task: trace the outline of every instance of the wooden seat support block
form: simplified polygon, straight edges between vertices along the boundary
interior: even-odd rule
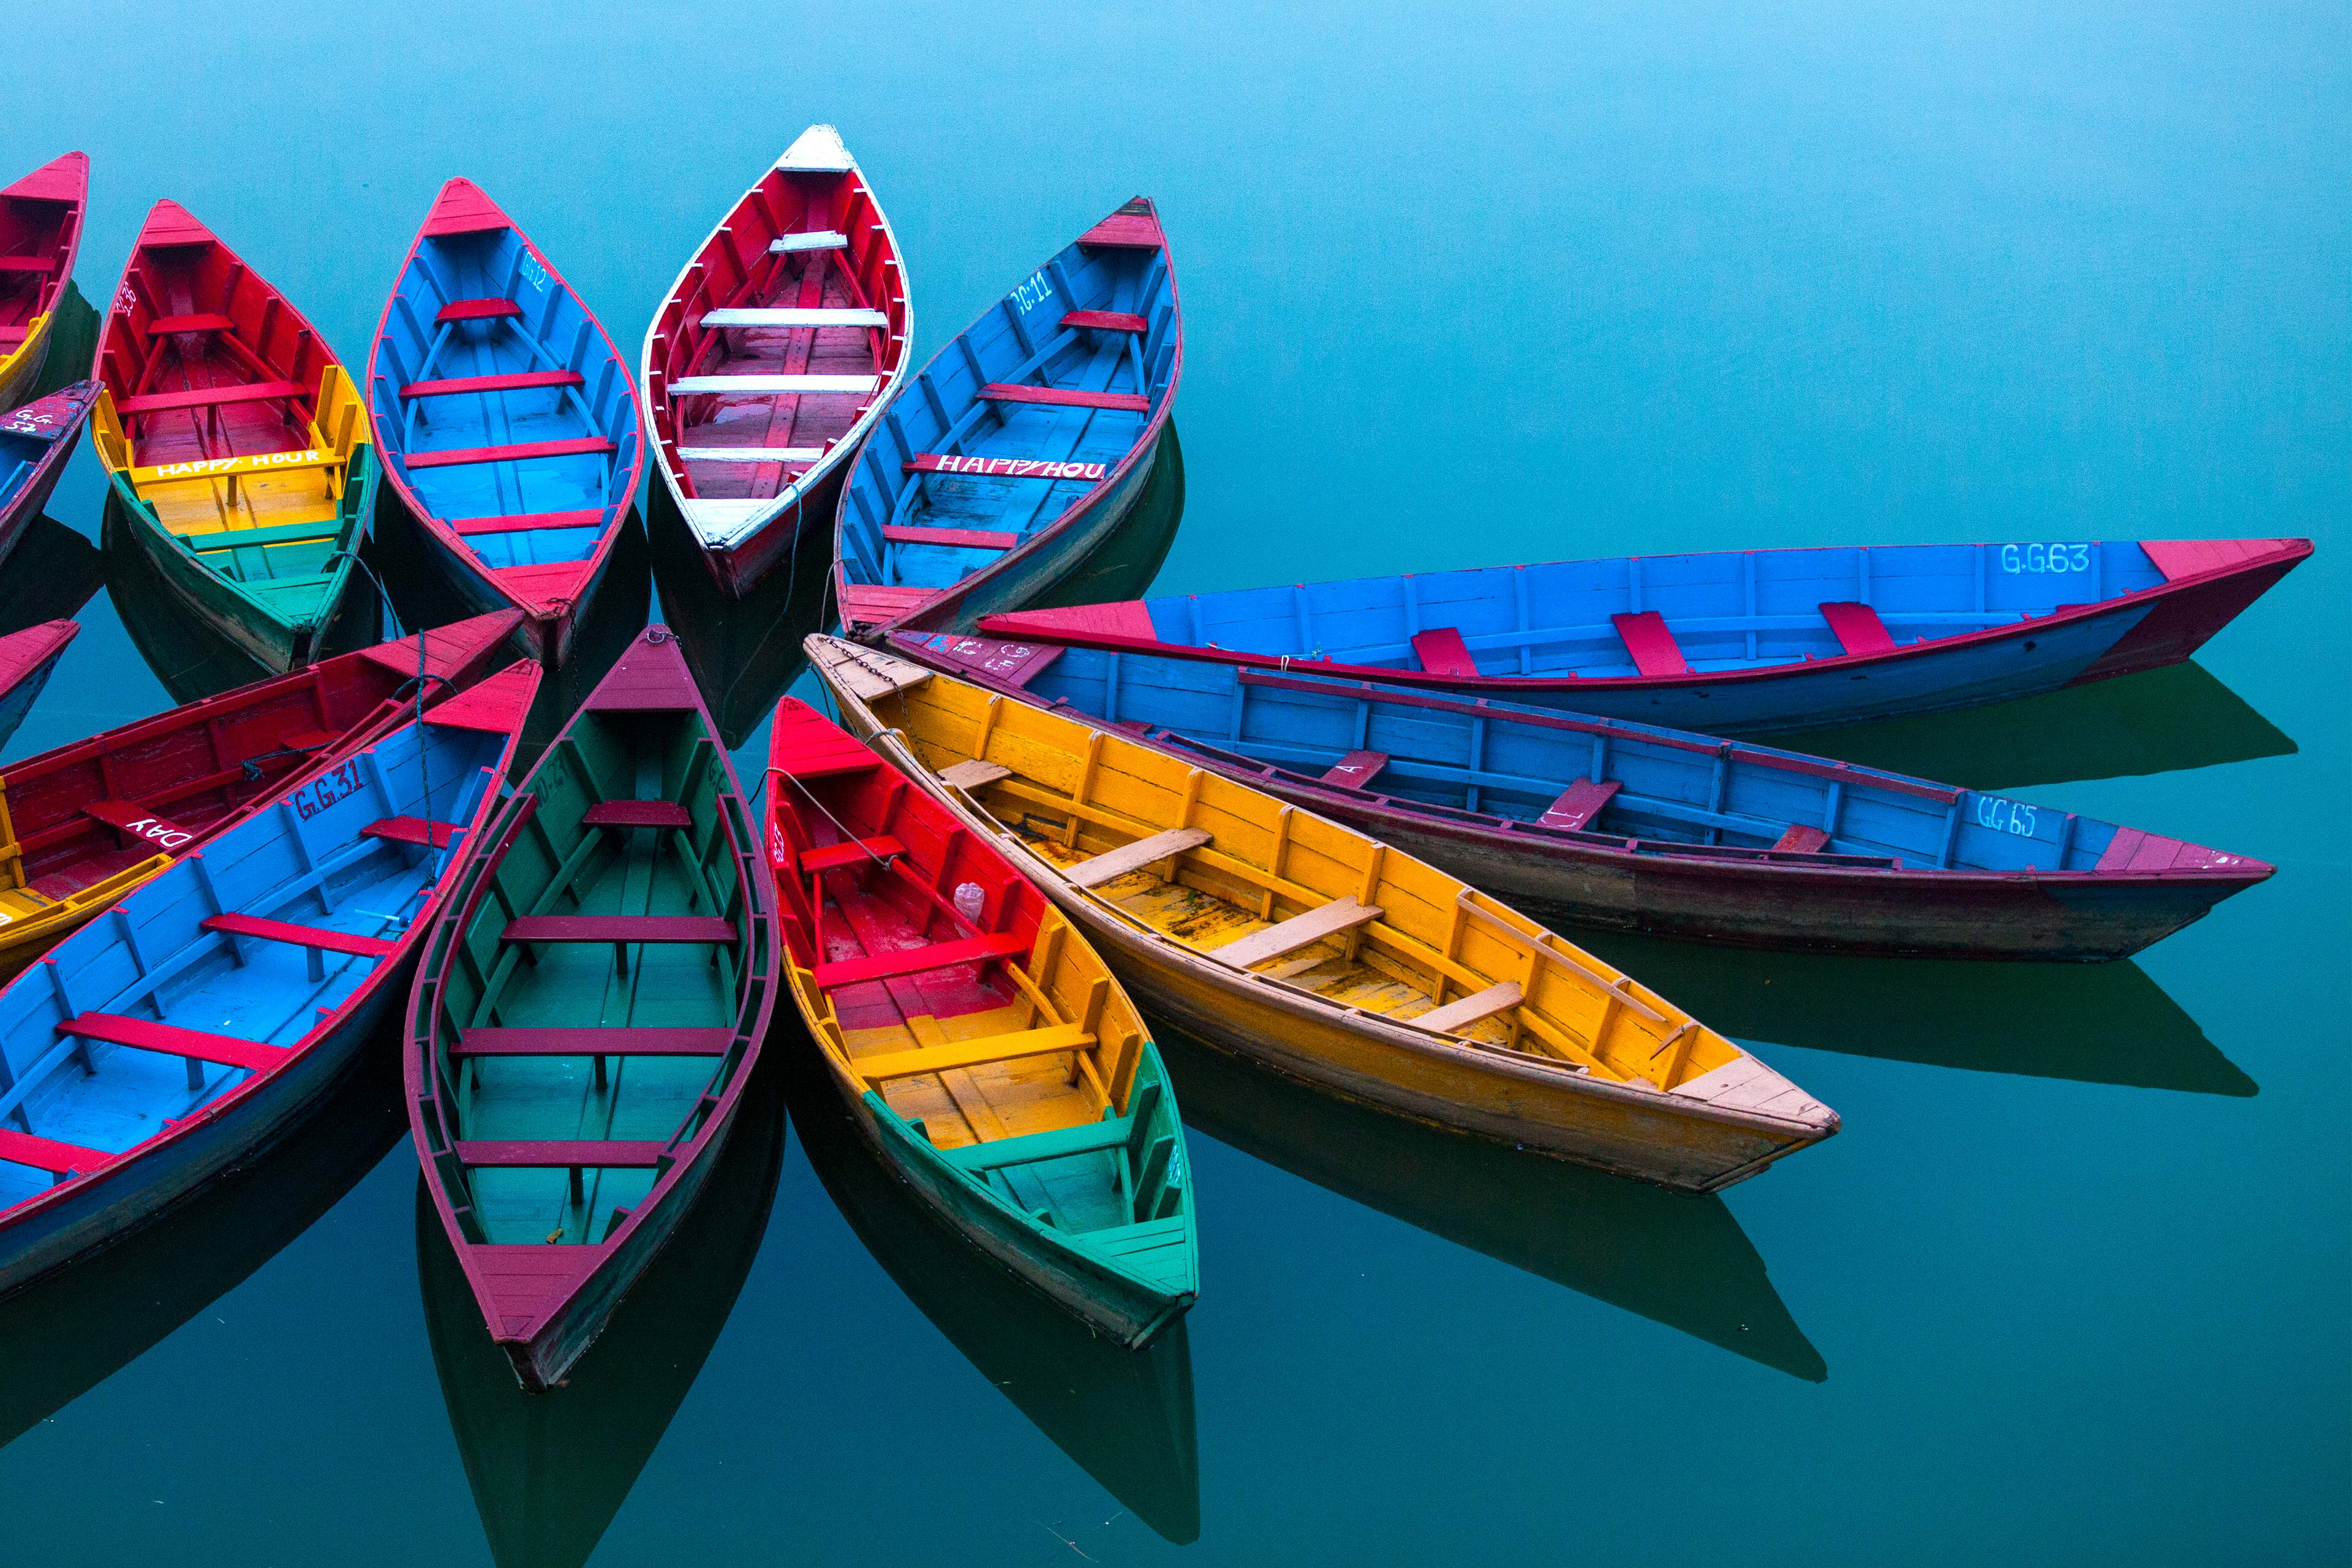
[[[1519,1005],[1523,1000],[1520,985],[1507,981],[1404,1021],[1422,1028],[1442,1033],[1455,1033],[1488,1017]]]
[[[1172,828],[1065,868],[1062,875],[1072,886],[1090,888],[1209,844],[1212,833],[1201,828]]]
[[[1817,606],[1846,654],[1867,654],[1891,651],[1897,644],[1873,606],[1857,602],[1824,602]]]
[[[1384,768],[1390,760],[1389,754],[1375,751],[1361,750],[1351,752],[1322,774],[1319,782],[1343,789],[1359,791],[1366,788]]]
[[[289,1055],[286,1047],[163,1024],[158,1021],[102,1013],[81,1013],[55,1026],[60,1034],[258,1071],[268,1070],[280,1063]]]
[[[692,816],[687,807],[668,801],[608,800],[593,805],[583,816],[584,825],[594,826],[685,828],[692,826]]]
[[[204,930],[283,942],[292,945],[364,957],[383,959],[397,950],[397,943],[392,941],[231,912],[209,917],[199,923]]]
[[[1661,614],[1653,611],[1637,614],[1617,614],[1610,617],[1641,675],[1648,677],[1685,676],[1693,672]]]
[[[31,1167],[60,1176],[91,1169],[114,1157],[110,1152],[0,1127],[0,1161]]]
[[[1383,913],[1381,907],[1362,905],[1352,895],[1309,910],[1209,952],[1209,955],[1237,969],[1286,954],[1338,933],[1377,921]]]
[[[1586,829],[1622,789],[1622,782],[1614,780],[1599,782],[1580,776],[1538,818],[1538,825],[1544,827],[1573,831]]]
[[[1097,1037],[1076,1024],[1050,1027],[988,1037],[915,1050],[897,1052],[852,1059],[855,1069],[871,1083],[1092,1047]]]
[[[905,846],[896,837],[885,836],[873,838],[854,840],[810,849],[800,856],[798,863],[802,873],[813,873],[868,863],[876,859],[887,859],[906,854]]]
[[[666,1027],[556,1028],[481,1027],[469,1030],[446,1048],[450,1058],[611,1056],[712,1057],[725,1055],[734,1036],[726,1028]]]
[[[1475,678],[1480,672],[1459,631],[1451,626],[1433,628],[1421,633],[1411,638],[1411,645],[1423,670],[1427,673],[1455,678]]]
[[[1830,835],[1820,828],[1802,825],[1793,825],[1788,828],[1771,847],[1775,852],[1818,853],[1831,841]]]
[[[460,1163],[472,1168],[573,1168],[649,1169],[660,1164],[667,1146],[656,1141],[499,1141],[458,1142],[453,1146]]]
[[[738,934],[734,922],[719,917],[612,915],[608,916],[524,916],[509,921],[500,940],[511,942],[718,943],[736,942]]]
[[[970,963],[982,963],[1026,955],[1031,947],[1030,939],[1010,932],[960,940],[817,964],[813,971],[814,983],[821,990],[830,990],[840,986],[908,975]]]

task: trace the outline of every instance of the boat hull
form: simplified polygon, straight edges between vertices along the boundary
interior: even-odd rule
[[[58,640],[33,668],[24,673],[4,692],[0,692],[0,747],[6,744],[37,700],[77,629],[72,623],[66,623],[67,635]]]
[[[0,411],[11,410],[27,400],[37,385],[47,357],[55,311],[43,315],[24,344],[0,363]]]
[[[552,672],[570,658],[575,634],[609,575],[613,552],[599,551],[594,571],[573,600],[556,615],[544,615],[515,599],[476,568],[470,554],[455,548],[443,531],[425,521],[403,495],[401,507],[425,544],[424,552],[438,582],[467,617],[513,610],[523,617],[509,640],[518,651]],[[397,487],[386,485],[379,492],[380,497],[398,494]]]
[[[736,602],[750,597],[779,563],[792,552],[811,528],[829,528],[839,504],[841,492],[855,451],[838,451],[821,475],[805,484],[796,499],[766,525],[735,545],[716,547],[697,544],[711,579],[724,597]]]

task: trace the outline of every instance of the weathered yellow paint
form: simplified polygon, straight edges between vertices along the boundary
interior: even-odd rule
[[[26,383],[22,391],[30,392],[28,370],[45,356],[53,317],[53,312],[44,312],[31,318],[26,324],[25,335],[17,346],[0,357],[0,387],[13,395],[18,392],[20,382]]]
[[[372,435],[355,388],[341,364],[330,364],[322,370],[315,418],[310,423],[305,447],[283,451],[142,466],[109,390],[101,389],[92,416],[93,441],[109,472],[122,474],[167,531],[198,542],[209,535],[316,522],[321,538],[331,538],[339,531],[341,504],[355,449],[369,443]]]

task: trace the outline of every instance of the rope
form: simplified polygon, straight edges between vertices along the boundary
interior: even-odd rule
[[[866,846],[865,841],[833,815],[808,787],[787,771],[772,764],[767,771],[767,776],[782,778],[793,784],[842,836],[844,841],[855,845],[876,867],[886,869],[898,856],[880,857]]]

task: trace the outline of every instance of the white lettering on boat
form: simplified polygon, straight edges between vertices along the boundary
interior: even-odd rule
[[[241,471],[283,466],[302,466],[316,463],[321,459],[319,451],[314,448],[305,450],[259,454],[215,459],[201,459],[161,465],[152,470],[152,477],[157,479],[212,475],[232,470]]]
[[[193,839],[194,834],[151,816],[138,818],[123,825],[123,829],[168,848],[178,848]]]
[[[1011,292],[1010,298],[1017,304],[1023,313],[1026,314],[1047,299],[1055,297],[1055,291],[1051,286],[1045,270],[1041,269]]]
[[[2034,836],[2037,818],[2036,809],[2031,805],[2001,798],[1979,795],[1976,798],[1974,815],[1979,825],[2016,836],[2030,837]]]
[[[544,265],[526,248],[520,257],[519,272],[523,280],[529,282],[535,290],[543,293],[547,290],[548,273]]]
[[[2025,545],[2009,544],[2001,546],[2000,558],[2002,571],[2010,574],[2062,574],[2089,570],[2089,544],[2030,543]]]
[[[299,817],[306,821],[359,790],[362,781],[359,760],[354,758],[288,796]]]
[[[1107,475],[1107,466],[1102,463],[1006,458],[944,454],[921,466],[934,472],[996,477],[1037,477],[1099,481]]]

